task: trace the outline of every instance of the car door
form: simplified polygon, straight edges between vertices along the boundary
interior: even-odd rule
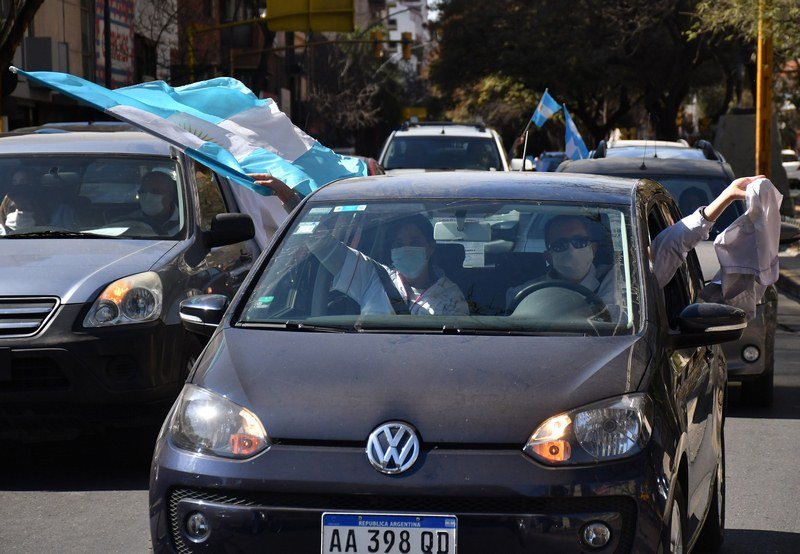
[[[715,465],[709,462],[715,460],[713,445],[714,427],[712,417],[715,401],[711,376],[711,363],[714,358],[713,347],[703,346],[672,351],[668,359],[673,379],[674,401],[680,417],[684,424],[685,440],[684,449],[688,470],[687,503],[688,535],[692,535],[705,514],[710,488],[709,488]],[[663,298],[670,331],[678,332],[678,316],[684,307],[698,300],[702,278],[696,254],[692,250],[663,290]],[[671,201],[661,195],[652,207],[648,219],[651,236],[679,220],[677,209]]]
[[[251,267],[253,262],[259,251],[253,239],[247,241],[213,248],[206,254],[203,265],[206,271],[202,281],[194,286],[205,294],[222,294],[231,299],[238,289]],[[191,163],[198,194],[198,228],[202,231],[208,231],[215,216],[222,213],[236,213],[240,211],[233,196],[227,188],[227,181],[218,177],[215,173],[200,165]]]

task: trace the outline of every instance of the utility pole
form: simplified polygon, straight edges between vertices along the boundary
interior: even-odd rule
[[[755,173],[770,176],[771,131],[772,109],[773,63],[773,47],[771,23],[765,13],[765,3],[769,0],[759,0],[757,62],[756,102]]]

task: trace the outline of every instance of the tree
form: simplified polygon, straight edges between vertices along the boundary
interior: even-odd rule
[[[720,44],[712,44],[712,35],[702,32],[690,37],[687,33],[693,23],[694,0],[573,0],[568,11],[558,0],[542,0],[533,4],[522,0],[500,0],[490,3],[467,0],[444,0],[439,4],[441,17],[435,28],[440,41],[438,56],[432,67],[432,78],[445,98],[455,98],[457,90],[468,90],[489,75],[507,77],[536,92],[548,88],[557,99],[565,103],[588,135],[598,140],[606,136],[612,128],[631,124],[631,109],[638,106],[651,113],[659,138],[673,139],[677,136],[676,115],[693,82],[694,71],[707,60],[713,60],[712,51]],[[534,107],[528,106],[527,118]],[[725,38],[713,37],[718,43]]]
[[[25,32],[44,0],[6,0],[0,2],[0,71],[5,72],[11,63],[15,52],[21,41]]]

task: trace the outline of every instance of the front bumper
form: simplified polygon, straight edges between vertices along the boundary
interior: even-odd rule
[[[68,436],[87,427],[93,428],[110,425],[140,425],[162,421],[180,389],[185,373],[185,332],[180,325],[165,325],[162,321],[104,329],[85,330],[80,327],[87,305],[63,305],[45,329],[33,337],[5,337],[0,340],[0,422],[0,436],[12,438],[35,438],[36,431],[44,429],[51,438],[61,432]]]
[[[251,460],[239,461],[217,459],[180,451],[162,436],[157,446],[151,475],[150,496],[151,531],[154,551],[186,553],[215,551],[320,553],[321,513],[328,511],[404,514],[452,514],[458,518],[458,553],[499,552],[656,552],[664,534],[665,487],[657,485],[670,480],[653,470],[653,461],[664,457],[644,453],[626,460],[592,466],[553,469],[538,464],[516,449],[483,450],[435,449],[423,452],[415,470],[396,476],[381,475],[369,465],[362,447],[314,446],[277,444]],[[580,535],[585,524],[597,521],[605,522],[613,532],[611,542],[600,550],[583,544]],[[183,529],[187,516],[199,510],[206,516],[212,533],[201,543],[193,543]]]

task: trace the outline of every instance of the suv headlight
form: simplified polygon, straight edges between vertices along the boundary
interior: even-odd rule
[[[523,449],[525,453],[540,461],[553,465],[591,463],[628,457],[640,452],[648,442],[652,431],[653,408],[651,399],[645,394],[636,393],[602,401],[548,419],[536,429]]]
[[[173,442],[177,447],[199,453],[232,458],[245,458],[250,457],[266,449],[271,443],[260,420],[255,414],[220,395],[195,385],[186,384],[177,401],[170,423],[170,431]]]
[[[145,272],[120,279],[109,284],[94,303],[85,318],[83,325],[88,328],[147,322],[158,319],[161,313],[163,293],[162,283],[157,273],[153,272]]]

